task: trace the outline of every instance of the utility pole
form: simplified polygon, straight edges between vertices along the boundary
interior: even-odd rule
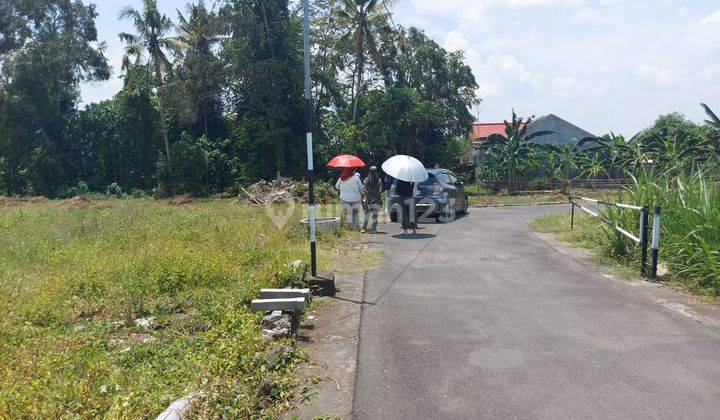
[[[303,0],[304,24],[303,33],[304,55],[304,105],[306,132],[307,166],[307,174],[309,186],[308,209],[308,214],[310,229],[311,273],[313,277],[317,277],[316,240],[316,214],[315,205],[314,182],[313,148],[312,133],[311,98],[310,71],[309,30],[309,0]]]
[[[307,281],[308,285],[314,294],[322,296],[335,296],[336,292],[334,273],[329,273],[322,275],[318,275],[317,268],[316,243],[316,212],[315,203],[312,130],[311,100],[310,67],[309,28],[310,24],[309,13],[309,0],[302,0],[304,16],[303,22],[304,26],[303,30],[304,62],[304,101],[306,132],[307,161],[309,190],[308,199],[308,215],[310,230],[311,272],[311,276]]]

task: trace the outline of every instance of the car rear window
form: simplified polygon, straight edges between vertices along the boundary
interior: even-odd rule
[[[419,185],[422,187],[438,184],[437,178],[436,178],[434,174],[429,174],[429,175],[428,179],[420,183]]]

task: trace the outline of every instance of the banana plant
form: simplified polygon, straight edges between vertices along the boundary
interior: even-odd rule
[[[540,131],[527,134],[527,128],[532,122],[533,117],[529,117],[526,121],[516,115],[513,109],[511,122],[504,120],[505,128],[505,135],[495,134],[490,135],[484,143],[483,148],[487,153],[489,157],[502,167],[507,177],[507,183],[508,194],[512,195],[514,191],[518,169],[523,166],[525,160],[529,158],[531,154],[531,149],[540,147],[532,140],[555,133],[551,131]]]
[[[709,133],[701,144],[701,146],[709,150],[714,154],[715,158],[720,158],[720,119],[706,104],[702,103],[701,105],[708,116],[709,119],[705,121],[709,129]]]
[[[639,143],[627,141],[624,136],[612,133],[603,137],[589,138],[583,139],[582,142],[589,145],[584,150],[589,153],[598,153],[602,156],[607,167],[611,168],[611,175],[617,176],[618,172],[622,173],[627,169],[648,161],[649,157],[644,153]]]
[[[595,141],[595,137],[588,137],[578,141],[575,139],[564,145],[548,144],[542,145],[546,158],[546,167],[552,171],[553,176],[557,179],[561,179],[563,183],[562,193],[567,193],[572,181],[585,174],[584,170],[590,162],[596,164],[601,162],[594,160],[600,158],[589,158],[587,150],[583,146],[588,143]],[[594,172],[598,172],[596,166],[591,166]]]

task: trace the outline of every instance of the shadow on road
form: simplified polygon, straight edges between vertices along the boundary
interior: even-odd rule
[[[428,239],[436,237],[438,235],[427,233],[417,233],[415,234],[409,233],[407,234],[397,234],[392,236],[393,238],[400,239],[408,240],[413,239]]]

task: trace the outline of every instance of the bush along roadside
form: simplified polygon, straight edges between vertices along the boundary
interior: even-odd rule
[[[654,177],[651,171],[634,178],[634,184],[626,191],[627,199],[639,203],[656,204],[660,206],[662,217],[660,241],[660,260],[665,262],[671,274],[691,290],[716,296],[720,296],[720,187],[706,171],[698,170],[693,173],[676,175],[664,174]],[[614,215],[625,226],[630,226],[632,222],[627,214]]]

